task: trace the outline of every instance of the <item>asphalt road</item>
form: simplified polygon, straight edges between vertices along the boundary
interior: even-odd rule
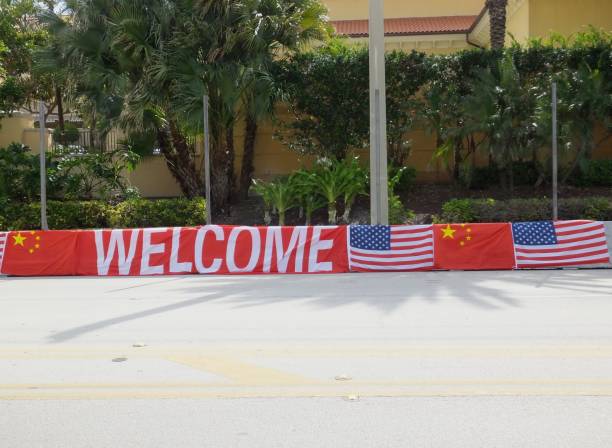
[[[239,276],[211,277],[0,279],[0,446],[15,447],[360,447],[611,447],[612,443],[612,272],[604,270],[576,271],[413,273],[317,276]]]

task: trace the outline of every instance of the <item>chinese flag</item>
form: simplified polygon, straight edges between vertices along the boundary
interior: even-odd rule
[[[512,234],[509,223],[487,223],[485,224],[440,224],[434,225],[434,240],[435,268],[449,270],[504,270],[513,269],[515,264]]]
[[[76,254],[78,233],[74,231],[14,231],[9,233],[7,238],[2,269],[3,274],[20,276],[69,275],[74,275],[78,261]]]

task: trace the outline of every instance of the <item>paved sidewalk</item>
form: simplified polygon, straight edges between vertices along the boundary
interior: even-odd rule
[[[612,302],[612,276],[605,270],[565,271],[412,273],[348,275],[209,277],[0,279],[0,433],[10,447],[176,447],[229,446],[262,447],[362,446],[557,447],[608,447],[612,445]]]

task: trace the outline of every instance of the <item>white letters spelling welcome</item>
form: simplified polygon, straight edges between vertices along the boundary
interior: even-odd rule
[[[159,228],[124,230],[94,230],[98,275],[152,275],[197,273],[201,274],[230,273],[305,273],[315,273],[334,272],[334,266],[331,254],[334,244],[334,226],[318,227],[227,227],[210,225],[197,228]]]

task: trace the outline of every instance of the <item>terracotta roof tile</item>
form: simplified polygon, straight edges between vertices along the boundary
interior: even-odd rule
[[[469,16],[451,16],[429,17],[399,18],[385,19],[385,35],[408,35],[431,34],[446,34],[467,33],[477,18],[476,14]],[[338,34],[353,37],[368,37],[368,20],[341,20],[331,22]]]

